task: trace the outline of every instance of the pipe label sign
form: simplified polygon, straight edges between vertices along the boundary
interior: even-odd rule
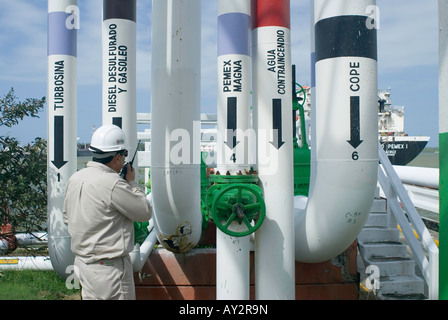
[[[64,106],[64,60],[59,60],[61,61],[55,61],[54,64],[54,79],[53,94],[54,100],[53,106],[54,104],[54,110],[65,107]]]
[[[49,107],[48,122],[48,131],[49,135],[48,148],[48,162],[59,171],[55,174],[56,182],[61,182],[61,169],[66,166],[69,161],[73,160],[72,149],[66,147],[74,142],[76,147],[76,121],[71,120],[76,116],[76,83],[73,76],[76,75],[76,58],[70,56],[54,55],[49,57],[48,64],[48,103]],[[75,148],[74,158],[76,161],[76,150]]]
[[[359,145],[364,141],[360,139],[360,95],[350,96],[350,140],[346,141],[355,149],[357,149]],[[349,81],[350,85],[350,92],[356,93],[361,90],[360,66],[360,62],[349,62],[349,73],[350,77]],[[359,155],[357,151],[352,152],[352,160],[356,161],[359,159]]]
[[[117,112],[117,95],[123,92],[127,92],[127,89],[124,89],[118,85],[127,84],[128,74],[128,47],[125,45],[117,45],[117,25],[113,23],[109,25],[108,61],[107,77],[108,87],[107,91],[108,95],[108,112]]]
[[[245,55],[238,54],[218,55],[218,119],[218,131],[222,131],[222,135],[218,135],[218,147],[221,151],[218,161],[219,165],[226,166],[227,170],[232,170],[241,164],[247,163],[247,144],[241,143],[244,139],[244,132],[249,128],[250,100],[250,57]]]
[[[222,92],[242,92],[243,70],[242,60],[231,61],[231,60],[223,61],[223,65]]]
[[[286,93],[286,60],[285,37],[285,31],[281,29],[276,31],[277,39],[277,48],[267,51],[267,69],[268,71],[276,73],[277,81],[277,93],[283,95]]]

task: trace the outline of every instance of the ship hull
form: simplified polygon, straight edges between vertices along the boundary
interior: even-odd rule
[[[416,158],[423,150],[426,146],[429,140],[429,137],[409,137],[406,136],[402,137],[380,137],[380,141],[382,146],[392,165],[406,165]]]

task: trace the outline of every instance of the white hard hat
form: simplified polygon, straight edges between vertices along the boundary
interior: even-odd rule
[[[94,152],[98,152],[103,153],[117,151],[126,150],[126,136],[123,130],[119,127],[115,125],[109,124],[108,125],[104,125],[97,129],[92,136],[91,145],[89,149]]]

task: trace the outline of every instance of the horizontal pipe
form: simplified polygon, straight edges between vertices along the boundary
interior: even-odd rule
[[[0,254],[6,254],[9,248],[8,242],[6,240],[0,239]]]
[[[408,166],[392,166],[400,179],[404,183],[409,184],[436,189],[439,189],[439,169],[437,168],[416,167]]]
[[[48,233],[46,232],[40,232],[36,233],[20,233],[14,234],[15,237],[19,246],[32,246],[47,245],[48,243]],[[0,239],[0,254],[5,254],[9,251],[9,246],[7,241],[3,239]]]
[[[54,269],[51,262],[50,257],[46,256],[2,256],[0,259],[0,270],[30,270],[49,271],[53,271]]]
[[[46,232],[39,232],[35,233],[18,233],[14,235],[17,239],[19,245],[25,246],[42,245],[46,245],[48,242],[48,233]]]

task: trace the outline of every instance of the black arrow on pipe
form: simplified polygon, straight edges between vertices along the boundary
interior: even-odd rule
[[[122,117],[113,117],[112,120],[112,124],[113,124],[121,128],[122,130]]]
[[[273,99],[272,109],[273,115],[273,141],[269,142],[278,150],[282,147],[285,142],[283,141],[282,136],[282,103],[281,99]]]
[[[54,159],[52,162],[58,169],[62,168],[68,161],[64,161],[64,117],[62,116],[55,116],[54,119]]]
[[[351,96],[350,99],[350,140],[346,141],[355,149],[364,141],[360,139],[360,97],[358,96]]]
[[[237,141],[236,133],[237,125],[237,98],[235,97],[228,97],[227,100],[227,121],[226,140],[225,144],[231,149],[234,149],[239,142],[240,141]]]

